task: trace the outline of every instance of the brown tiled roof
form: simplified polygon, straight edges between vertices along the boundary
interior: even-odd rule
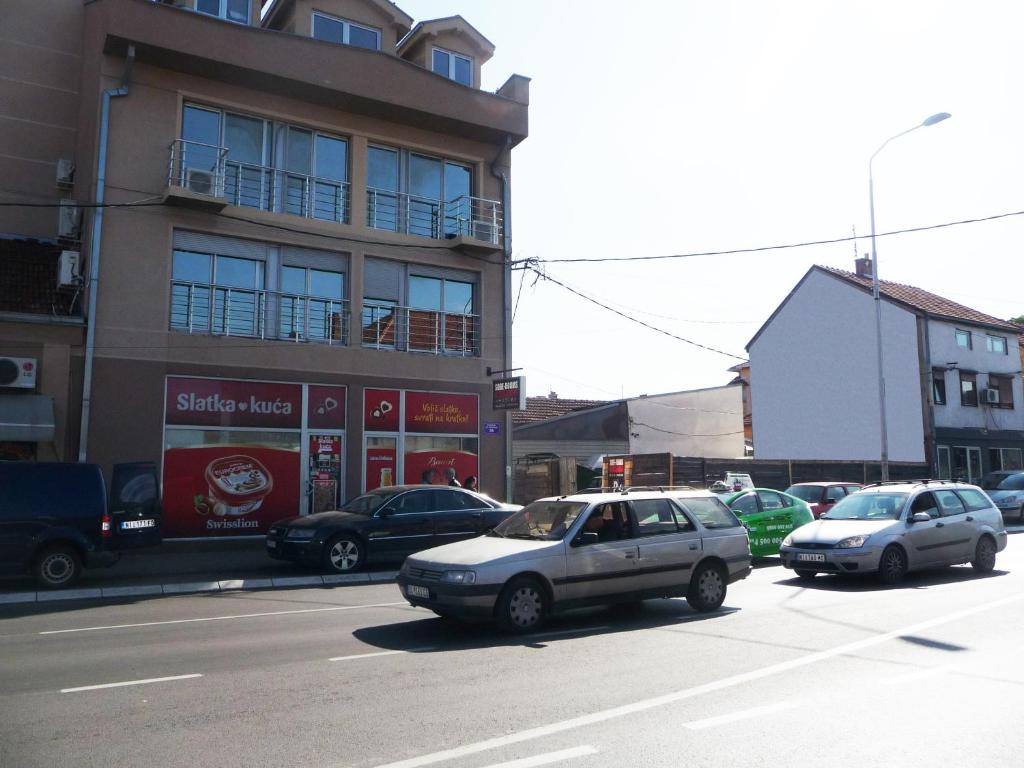
[[[1013,323],[991,316],[919,288],[912,286],[888,281],[879,280],[879,292],[888,298],[901,303],[911,308],[939,317],[999,328],[1020,333],[1020,328]],[[831,267],[818,266],[819,269],[871,290],[872,279],[860,277],[853,273]]]
[[[527,405],[525,410],[513,412],[512,419],[514,425],[520,425],[564,415],[568,413],[605,404],[608,401],[568,399],[540,396],[538,397],[526,397]]]

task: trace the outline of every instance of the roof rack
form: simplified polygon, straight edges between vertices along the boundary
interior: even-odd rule
[[[682,490],[694,490],[693,486],[685,485],[663,485],[661,486],[631,486],[624,489],[628,492],[639,491],[653,491],[660,492]]]
[[[886,481],[881,481],[864,485],[862,489],[885,486],[896,485],[916,485],[939,484],[954,484],[966,482],[961,480],[925,478],[925,479],[894,480]]]

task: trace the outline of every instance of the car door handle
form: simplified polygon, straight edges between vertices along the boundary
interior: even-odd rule
[[[974,520],[973,516],[967,516],[966,519],[967,522],[973,522]]]
[[[945,526],[946,525],[942,522],[937,522],[936,525],[937,528],[940,528]]]
[[[626,558],[624,559],[634,559],[636,554],[632,553],[626,553],[624,557]]]
[[[698,549],[698,545],[696,543],[692,543],[689,545],[689,549],[692,550],[696,550]]]

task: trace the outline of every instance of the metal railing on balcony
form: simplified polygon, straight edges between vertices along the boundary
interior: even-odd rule
[[[479,336],[480,320],[478,315],[452,313],[403,307],[388,303],[364,301],[361,321],[362,345],[367,348],[416,352],[467,357],[480,355]]]
[[[349,337],[349,306],[346,300],[222,286],[186,281],[171,281],[170,329],[192,333],[261,338],[346,345]]]
[[[367,224],[372,228],[438,239],[468,237],[498,246],[502,241],[503,212],[501,202],[470,196],[461,196],[449,201],[436,200],[403,193],[372,188],[367,188]]]
[[[231,159],[228,148],[178,139],[171,144],[168,184],[201,194],[224,198],[229,204],[348,224],[350,215],[350,186],[348,182],[309,175]]]

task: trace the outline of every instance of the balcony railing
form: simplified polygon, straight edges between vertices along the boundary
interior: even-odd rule
[[[406,351],[467,357],[480,355],[479,340],[480,319],[478,315],[452,313],[403,307],[393,304],[364,301],[361,321],[363,346],[374,349]]]
[[[503,212],[500,202],[476,197],[462,196],[449,201],[436,200],[408,194],[372,188],[367,188],[367,207],[368,225],[372,228],[436,239],[446,239],[462,236],[499,246],[502,241]]]
[[[222,286],[186,281],[171,281],[170,329],[192,333],[261,338],[346,345],[349,337],[349,303],[344,300]]]
[[[228,204],[348,224],[350,215],[350,188],[348,182],[314,176],[230,159],[228,148],[178,139],[171,144],[168,185],[196,193],[226,199]]]

